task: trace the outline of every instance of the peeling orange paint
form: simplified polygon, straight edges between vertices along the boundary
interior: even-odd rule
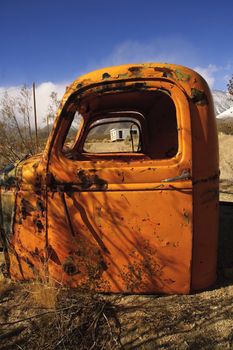
[[[85,75],[74,81],[66,91],[58,110],[56,119],[43,154],[26,159],[4,174],[1,181],[1,227],[9,273],[12,279],[28,279],[49,276],[55,280],[72,287],[80,286],[100,291],[147,293],[187,293],[210,286],[215,281],[218,225],[218,193],[219,177],[217,133],[212,98],[207,84],[199,74],[187,68],[178,65],[150,63],[105,68]],[[66,144],[68,131],[75,113],[82,114],[83,120],[70,147],[70,141]],[[116,125],[127,131],[130,136],[114,144],[109,137],[110,128]],[[86,145],[91,130],[96,131],[97,139],[92,137],[92,142]],[[101,142],[98,138],[102,129],[106,131]]]

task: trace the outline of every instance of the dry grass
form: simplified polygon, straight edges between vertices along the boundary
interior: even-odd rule
[[[233,285],[223,286],[218,286],[214,289],[193,295],[180,296],[136,295],[84,295],[75,290],[62,290],[58,296],[56,310],[41,309],[36,306],[28,308],[28,304],[23,301],[27,298],[25,286],[21,285],[10,292],[1,302],[3,311],[0,320],[0,350],[20,349],[27,350],[32,349],[101,350],[119,349],[132,350],[140,349],[144,350],[165,349],[193,350],[202,349],[232,349],[233,343]]]
[[[28,301],[32,297],[30,296],[31,290],[28,291],[28,285],[21,284],[17,291],[11,295],[10,302],[9,299],[3,299],[5,318],[0,318],[0,348],[5,350],[21,348],[25,350],[40,349],[114,349],[118,342],[118,329],[116,326],[116,321],[115,312],[112,304],[100,296],[96,295],[81,294],[76,290],[59,290],[55,309],[45,309],[37,304],[29,306]],[[37,299],[37,302],[42,301]]]
[[[36,349],[112,349],[118,344],[118,330],[116,326],[116,319],[113,305],[100,296],[93,293],[82,292],[74,289],[70,290],[63,287],[54,281],[46,277],[42,280],[39,278],[33,281],[21,283],[15,283],[2,277],[0,281],[0,350],[21,349],[27,350]]]
[[[28,293],[28,296],[30,301],[32,305],[35,304],[41,307],[41,308],[52,309],[56,309],[58,297],[60,292],[61,292],[61,287],[57,286],[51,279],[50,279],[43,281],[37,280],[33,281],[26,285],[25,284],[25,289]]]
[[[4,299],[5,295],[6,295],[11,291],[14,289],[14,285],[11,280],[4,278],[2,274],[0,274],[0,300]]]
[[[229,117],[229,118],[216,119],[217,123],[217,127],[218,131],[219,132],[223,133],[227,135],[233,135],[233,118]]]

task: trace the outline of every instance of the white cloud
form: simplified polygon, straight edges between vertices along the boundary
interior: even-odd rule
[[[215,81],[215,73],[219,71],[222,68],[217,67],[216,65],[210,64],[206,67],[203,67],[197,66],[193,68],[196,71],[205,79],[210,87],[211,88],[213,88]]]
[[[50,99],[50,96],[51,92],[56,92],[58,95],[58,99],[61,99],[65,91],[66,87],[67,84],[63,83],[59,83],[57,84],[50,82],[44,82],[36,86],[36,92],[35,90],[36,98],[36,105],[38,120],[39,125],[43,124],[43,122],[45,118],[48,113],[48,107]],[[17,98],[18,95],[22,86],[14,86],[10,87],[0,87],[0,108],[1,106],[1,100],[4,95],[5,91],[6,93],[6,90],[10,97]]]
[[[233,65],[229,63],[223,66],[219,65],[211,64],[205,67],[201,66],[197,66],[193,68],[195,70],[201,74],[206,80],[211,88],[214,89],[226,90],[228,81],[232,75],[233,71]]]
[[[150,62],[164,62],[182,64],[188,66],[193,65],[197,58],[198,54],[197,50],[193,45],[186,41],[180,38],[176,37],[166,37],[162,38],[157,38],[153,40],[141,42],[137,41],[126,41],[120,44],[114,48],[112,53],[107,57],[104,60],[100,65],[117,65],[127,63]]]
[[[66,88],[66,84],[63,83],[57,84],[50,82],[44,82],[36,87],[36,95],[37,113],[40,118],[40,120],[45,117],[48,113],[48,109],[49,99],[51,92],[56,92],[58,95],[58,99],[61,99],[64,93]]]

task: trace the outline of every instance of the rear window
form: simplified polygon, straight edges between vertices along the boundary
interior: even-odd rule
[[[141,134],[141,127],[138,120],[133,118],[127,118],[127,114],[124,114],[124,117],[119,118],[115,118],[111,117],[107,119],[106,118],[100,119],[91,125],[83,146],[83,152],[88,153],[98,153],[96,154],[105,153],[139,153],[142,151]]]

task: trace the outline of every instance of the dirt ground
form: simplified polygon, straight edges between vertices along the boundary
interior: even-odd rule
[[[233,349],[233,207],[229,205],[220,207],[220,232],[218,258],[218,278],[216,284],[209,290],[190,295],[177,296],[139,295],[113,295],[81,294],[74,290],[70,291],[61,288],[57,290],[52,286],[40,286],[35,289],[35,285],[14,283],[1,277],[0,284],[0,350],[19,349],[129,349],[143,349],[147,350],[162,349],[196,350],[201,349]],[[232,172],[233,162],[233,136],[220,135],[221,200],[233,200]]]

